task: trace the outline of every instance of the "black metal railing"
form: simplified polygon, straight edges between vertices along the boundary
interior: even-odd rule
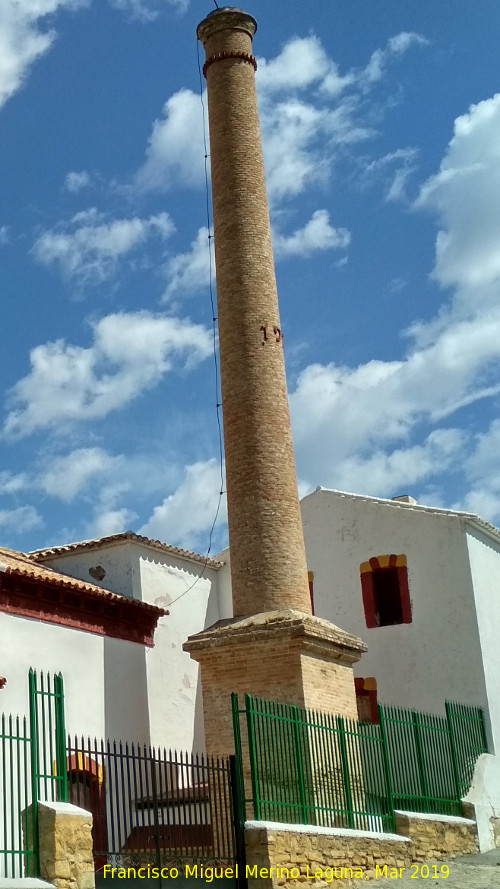
[[[120,867],[156,866],[176,865],[183,874],[187,865],[198,863],[231,866],[235,860],[235,844],[230,767],[228,759],[210,757],[203,754],[190,754],[129,743],[73,738],[68,741],[68,800],[92,812],[95,871],[103,871],[105,864]]]

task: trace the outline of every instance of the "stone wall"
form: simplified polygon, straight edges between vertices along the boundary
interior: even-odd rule
[[[477,830],[475,822],[470,819],[450,816],[431,815],[402,812],[396,812],[396,832],[407,837],[411,840],[411,855],[413,861],[423,862],[444,857],[449,857],[478,852]]]
[[[95,889],[95,882],[92,837],[92,815],[83,809],[67,803],[39,803],[38,811],[40,850],[40,877],[54,884],[57,889]]]
[[[396,834],[383,834],[335,828],[321,828],[298,825],[280,825],[267,822],[247,822],[245,833],[249,889],[275,889],[279,887],[291,889],[307,883],[320,889],[334,881],[336,887],[357,885],[357,881],[385,876],[396,877],[401,875],[401,868],[408,868],[414,863],[425,864],[443,858],[478,851],[475,823],[469,819],[396,812]]]

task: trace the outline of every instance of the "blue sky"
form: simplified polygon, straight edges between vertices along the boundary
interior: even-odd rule
[[[203,161],[203,124],[195,29],[214,4],[180,0],[4,0],[0,6],[0,248],[2,304],[2,428],[0,440],[0,539],[5,546],[27,550],[130,529],[205,553],[220,490]],[[473,511],[500,522],[500,301],[500,95],[498,95],[499,0],[463,3],[452,0],[323,0],[276,2],[254,0],[245,7],[260,23],[253,49],[259,61],[257,77],[299,483],[302,494],[319,485],[384,497],[409,493],[425,504]],[[211,552],[226,544],[223,504]]]

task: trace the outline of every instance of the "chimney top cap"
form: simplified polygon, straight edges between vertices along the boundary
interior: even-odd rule
[[[201,23],[197,26],[197,38],[204,44],[209,37],[221,30],[230,30],[234,29],[246,31],[252,39],[255,34],[257,29],[257,22],[251,15],[238,8],[226,6],[212,10]]]
[[[406,494],[404,495],[400,495],[392,498],[393,501],[401,502],[406,503],[413,505],[417,505],[418,501],[410,495]]]

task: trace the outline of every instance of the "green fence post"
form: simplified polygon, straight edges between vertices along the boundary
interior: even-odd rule
[[[462,792],[460,776],[454,732],[450,702],[445,701],[445,708],[448,730],[449,731],[451,755],[452,763],[457,792],[457,800],[461,801],[461,790]]]
[[[486,727],[485,723],[484,710],[481,706],[478,709],[480,716],[480,720],[481,737],[483,745],[483,752],[488,752],[488,744],[486,732]]]
[[[261,810],[259,790],[258,769],[256,750],[255,727],[254,720],[253,699],[251,695],[247,693],[245,695],[245,706],[247,725],[249,748],[249,756],[251,776],[252,798],[255,820],[261,820]]]
[[[246,819],[246,799],[244,783],[243,763],[240,720],[239,701],[237,693],[232,693],[231,698],[235,751],[235,755],[229,757],[231,785],[231,795],[233,811],[236,859],[239,864],[237,882],[239,889],[246,889],[247,882],[246,877],[246,857],[244,824]]]
[[[56,764],[57,780],[59,788],[59,800],[63,802],[68,802],[68,787],[66,757],[66,739],[65,718],[64,695],[64,686],[62,674],[60,673],[54,676],[55,712],[56,754]]]
[[[300,734],[300,720],[299,709],[296,705],[292,705],[293,727],[297,764],[297,769],[299,784],[299,790],[300,802],[304,824],[309,824],[309,815],[308,811],[306,790],[304,776],[303,760],[304,750]]]
[[[412,710],[412,720],[414,728],[415,740],[417,756],[417,762],[423,798],[426,811],[430,810],[424,760],[422,742],[420,721],[418,711]]]
[[[354,828],[354,817],[350,779],[349,766],[345,733],[344,721],[342,717],[338,715],[337,720],[337,724],[339,732],[339,737],[341,757],[342,771],[345,797],[347,806],[348,820],[349,828]]]
[[[238,817],[240,822],[244,824],[246,817],[246,799],[244,783],[243,762],[240,720],[239,701],[237,693],[231,693],[231,700],[233,724],[235,755],[235,769],[236,797],[238,804]]]
[[[31,765],[32,811],[33,848],[34,876],[38,878],[40,865],[39,844],[38,805],[38,747],[39,743],[38,732],[38,719],[36,697],[36,672],[30,667],[29,674],[29,717],[31,746]]]
[[[384,773],[386,781],[387,804],[391,815],[391,824],[395,832],[395,812],[393,791],[388,746],[383,707],[379,702],[378,707],[379,724],[382,747],[382,753]]]

